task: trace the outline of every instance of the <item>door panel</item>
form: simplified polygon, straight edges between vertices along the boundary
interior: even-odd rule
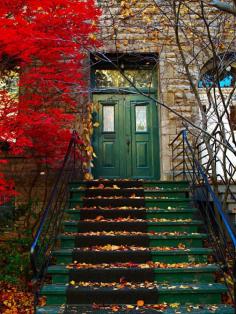
[[[109,167],[114,169],[115,167],[115,143],[113,142],[103,142],[103,166],[105,167]]]
[[[131,119],[132,123],[131,127],[132,147],[132,176],[135,178],[154,178],[155,176],[154,154],[153,145],[157,146],[157,143],[155,143],[152,135],[153,133],[152,115],[155,115],[157,124],[157,113],[153,110],[156,106],[151,101],[144,97],[140,96],[133,96],[129,99],[130,105]]]
[[[147,143],[139,142],[141,143],[136,143],[136,164],[137,168],[143,168],[143,167],[147,168],[148,166],[148,152]]]
[[[113,94],[111,95],[94,95],[94,102],[99,103],[99,108],[98,115],[96,120],[99,121],[100,127],[95,130],[93,144],[97,157],[95,164],[94,174],[96,178],[102,177],[113,178],[134,178],[159,179],[159,161],[158,138],[158,122],[157,111],[155,103],[144,96],[122,95]]]
[[[105,95],[99,95],[99,97],[95,96],[93,101],[99,103],[99,110],[96,119],[99,123],[100,127],[95,131],[93,143],[94,149],[98,157],[95,161],[95,166],[94,173],[95,177],[108,177],[119,178],[121,174],[121,159],[116,157],[120,154],[120,138],[119,138],[121,126],[120,125],[120,119],[121,117],[120,108],[122,108],[121,100],[112,96],[108,97]]]

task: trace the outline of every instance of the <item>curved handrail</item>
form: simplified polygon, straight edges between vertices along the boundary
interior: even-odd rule
[[[194,162],[197,167],[198,170],[201,175],[208,190],[217,209],[217,210],[221,217],[227,231],[231,239],[234,246],[234,250],[236,247],[236,238],[234,234],[226,216],[223,210],[220,202],[209,183],[208,180],[207,176],[198,160],[194,157],[194,153],[190,144],[187,137],[187,130],[182,130],[184,131],[181,131],[183,138],[183,139],[187,145],[192,155]]]

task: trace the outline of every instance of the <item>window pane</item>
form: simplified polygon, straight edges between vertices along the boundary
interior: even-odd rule
[[[154,83],[153,80],[153,72],[150,70],[125,70],[123,75],[120,71],[116,70],[96,70],[95,73],[95,84],[97,88],[126,87],[132,87],[133,85],[138,88],[149,88],[153,87]]]
[[[136,117],[136,131],[139,132],[146,132],[147,130],[147,107],[145,106],[137,106],[135,107]]]
[[[103,106],[103,131],[106,132],[114,132],[115,130],[115,125],[114,110],[114,106]]]

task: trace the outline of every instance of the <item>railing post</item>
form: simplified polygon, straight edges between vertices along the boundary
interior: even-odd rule
[[[186,172],[185,157],[185,141],[184,137],[185,135],[184,131],[182,131],[182,135],[183,147],[183,180],[186,180]]]
[[[174,166],[174,155],[173,142],[171,146],[172,150],[172,171],[173,181],[175,181]]]

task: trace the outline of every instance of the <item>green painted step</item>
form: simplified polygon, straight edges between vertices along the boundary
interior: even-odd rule
[[[147,196],[160,197],[162,196],[180,198],[188,198],[190,190],[186,188],[187,189],[182,189],[178,188],[174,189],[168,188],[170,189],[162,189],[158,190],[150,189],[145,189],[144,192],[145,197]]]
[[[191,203],[189,199],[187,198],[181,198],[173,197],[163,198],[159,197],[161,198],[145,198],[145,206],[148,207],[155,207],[155,206],[163,208],[168,208],[169,206],[174,207],[191,207]]]
[[[100,245],[111,244],[118,245],[126,243],[126,245],[139,245],[144,242],[145,242],[147,246],[153,247],[160,246],[158,247],[168,246],[177,247],[179,243],[183,243],[186,247],[190,247],[194,248],[202,246],[204,240],[209,237],[205,234],[193,233],[195,234],[179,235],[172,235],[144,236],[95,236],[81,235],[77,236],[73,235],[67,235],[63,234],[59,236],[61,243],[61,248],[68,248],[81,247],[93,245]]]
[[[194,215],[199,212],[197,208],[193,208],[159,209],[118,209],[120,208],[114,209],[90,209],[83,208],[79,209],[69,209],[65,211],[68,215],[67,214],[68,219],[74,220],[87,219],[95,218],[100,215],[106,218],[121,217],[129,217],[127,216],[146,219],[159,218],[163,218],[172,219],[176,218],[181,219],[193,219]]]
[[[67,284],[70,280],[81,281],[91,281],[98,282],[103,281],[105,277],[107,282],[118,282],[120,278],[124,277],[128,281],[135,281],[141,282],[146,280],[149,281],[154,281],[157,283],[179,283],[199,283],[197,282],[205,283],[209,283],[214,282],[215,277],[214,272],[218,271],[219,267],[214,265],[210,265],[199,267],[186,267],[178,269],[176,268],[167,268],[163,269],[159,268],[154,269],[128,268],[124,268],[120,267],[105,269],[98,268],[90,269],[92,268],[82,269],[70,270],[65,267],[67,266],[57,265],[48,267],[48,272],[52,277],[52,284]]]
[[[125,222],[109,221],[105,222],[99,221],[93,221],[89,222],[85,221],[64,221],[64,232],[77,232],[100,231],[109,231],[113,230],[120,231],[120,230],[135,231],[152,232],[150,231],[159,232],[171,232],[175,231],[182,232],[197,232],[199,227],[203,225],[203,221],[193,220],[189,222],[180,221],[182,222],[175,221],[155,222],[145,222],[147,221],[142,222],[136,221],[138,222]]]
[[[70,207],[83,207],[85,206],[90,207],[95,206],[110,207],[108,206],[115,207],[119,207],[128,205],[134,207],[139,206],[139,202],[141,207],[142,205],[143,207],[142,201],[143,203],[143,199],[139,198],[140,199],[130,198],[123,198],[115,199],[105,198],[101,198],[93,199],[84,197],[83,200],[78,198],[71,198],[70,201]],[[171,197],[167,198],[163,198],[159,197],[161,198],[145,198],[145,207],[153,207],[168,208],[169,206],[174,207],[191,207],[190,200],[187,198],[177,198]]]
[[[98,186],[99,184],[103,184],[107,186],[111,186],[115,184],[119,186],[122,185],[126,184],[126,186],[130,187],[137,186],[150,187],[171,188],[178,188],[176,189],[183,188],[188,188],[189,186],[189,182],[187,181],[171,181],[165,180],[167,181],[153,180],[148,181],[142,180],[130,180],[126,181],[122,180],[92,180],[90,181],[75,181],[70,183],[70,188],[74,187],[78,187],[85,186],[83,187],[92,186]]]
[[[147,304],[149,303],[154,304],[167,302],[168,303],[179,303],[183,305],[187,303],[198,304],[221,304],[221,294],[226,292],[227,290],[225,286],[217,283],[211,284],[187,284],[181,285],[175,284],[170,286],[166,284],[160,285],[156,288],[151,289],[141,288],[132,289],[128,288],[119,289],[115,290],[111,288],[104,287],[100,288],[88,287],[83,287],[79,286],[75,287],[71,287],[71,296],[69,300],[67,297],[67,292],[68,286],[66,285],[53,284],[49,285],[44,285],[41,291],[41,296],[46,296],[47,300],[47,305],[58,305],[67,303],[74,304],[74,299],[76,299],[78,303],[76,304],[90,304],[94,302],[100,304],[108,304],[121,303],[123,302],[129,304],[135,303],[141,299]]]
[[[139,310],[129,310],[125,309],[120,311],[115,313],[141,314],[139,313],[148,314],[178,314],[176,313],[183,314],[235,314],[234,309],[230,306],[219,304],[215,305],[198,305],[178,306],[174,308],[169,307],[166,309],[161,311],[152,309],[148,309],[142,308],[142,312]],[[78,313],[89,314],[93,313],[98,314],[114,314],[114,311],[104,309],[95,310],[92,306],[84,305],[79,306],[68,306],[66,314],[73,314]],[[57,313],[63,314],[65,306],[46,306],[37,309],[36,314],[59,314]],[[71,313],[70,311],[71,308]]]
[[[103,197],[110,196],[117,196],[130,197],[133,193],[137,196],[150,196],[157,197],[166,196],[164,197],[188,198],[190,190],[186,188],[180,188],[170,189],[172,188],[162,189],[147,188],[145,189],[137,188],[129,189],[131,188],[117,189],[110,189],[112,188],[106,189],[107,188],[101,189],[93,189],[87,190],[83,188],[75,188],[75,187],[70,189],[71,200],[72,199],[83,199],[84,197],[105,196]]]
[[[152,261],[158,262],[169,263],[181,263],[185,262],[198,263],[204,263],[208,261],[208,256],[213,253],[213,249],[203,248],[191,248],[186,250],[177,250],[165,251],[157,250],[149,252]],[[149,260],[142,251],[103,251],[95,252],[79,250],[76,250],[76,253],[79,258],[75,258],[81,262],[91,262],[95,257],[98,263],[113,262],[126,262],[130,261],[145,262]],[[73,249],[63,249],[52,252],[54,257],[55,255],[58,264],[68,264],[74,261],[73,256]]]

